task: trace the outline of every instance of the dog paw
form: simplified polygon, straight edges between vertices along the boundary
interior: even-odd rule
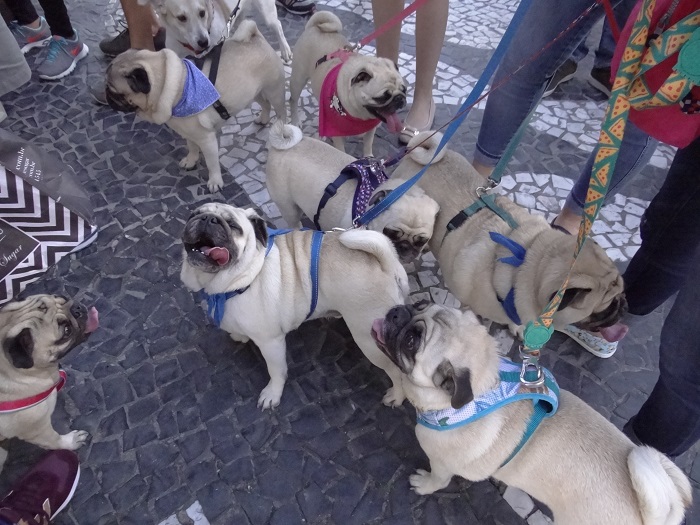
[[[291,64],[293,57],[292,50],[288,48],[284,49],[284,47],[281,51],[281,55],[282,59],[285,63],[286,64]]]
[[[258,402],[258,407],[264,410],[273,408],[279,405],[281,398],[283,386],[273,385],[271,381],[262,391],[259,397]]]
[[[210,176],[207,185],[210,192],[213,193],[220,191],[223,187],[223,180],[221,176],[217,176],[213,177]]]
[[[244,343],[248,343],[250,340],[250,338],[246,336],[237,334],[230,334],[231,339],[237,342]]]
[[[394,407],[401,406],[405,399],[405,395],[402,387],[392,386],[394,387],[389,388],[383,398],[383,404],[387,406]]]
[[[189,155],[188,155],[182,159],[179,163],[179,166],[187,170],[191,170],[195,168],[196,165],[198,160],[198,156],[194,158]]]
[[[433,493],[441,487],[433,486],[435,485],[430,472],[420,469],[418,469],[415,474],[411,475],[409,478],[410,485],[415,492],[420,495],[425,495]]]
[[[291,124],[297,127],[301,127],[301,122],[299,117],[298,112],[292,112],[291,120]]]
[[[261,112],[255,117],[254,121],[256,124],[263,125],[267,125],[270,121],[270,117],[269,112],[266,116],[264,113],[265,112]]]
[[[87,431],[77,430],[69,433],[63,436],[66,442],[65,448],[71,450],[76,450],[86,444],[90,437],[89,433]]]

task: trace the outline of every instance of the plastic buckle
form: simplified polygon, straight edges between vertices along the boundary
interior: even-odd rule
[[[529,388],[537,388],[543,386],[545,383],[545,376],[538,361],[538,357],[524,353],[521,346],[520,354],[523,359],[520,375],[520,383]],[[528,375],[534,372],[537,376],[533,379],[528,379]]]

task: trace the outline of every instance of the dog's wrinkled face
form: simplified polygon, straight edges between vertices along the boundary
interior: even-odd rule
[[[450,308],[424,301],[411,305],[402,305],[392,308],[383,319],[375,320],[372,329],[372,335],[377,345],[400,369],[406,376],[411,385],[405,385],[407,395],[415,406],[435,406],[449,404],[457,409],[472,400],[474,396],[490,388],[494,382],[494,372],[497,368],[497,355],[494,342],[472,312]]]
[[[384,233],[393,243],[403,264],[410,263],[420,255],[426,247],[433,233],[435,221],[439,208],[438,204],[415,185],[368,225],[370,229]],[[376,205],[390,194],[393,189],[378,189],[370,200],[370,206]]]
[[[35,295],[24,300],[8,303],[0,312],[0,319],[2,338],[2,350],[9,362],[16,368],[23,369],[55,367],[58,361],[75,347],[85,341],[90,334],[99,327],[98,311],[93,307],[88,310],[85,306],[63,297],[50,295]]]
[[[255,249],[258,244],[264,247],[267,242],[267,231],[265,221],[252,210],[247,210],[220,203],[208,203],[196,209],[187,220],[182,238],[185,255],[187,262],[197,269],[206,273],[215,273],[233,266],[237,263],[246,250]]]
[[[161,20],[169,34],[175,37],[180,44],[197,55],[203,52],[212,45],[216,45],[217,36],[210,34],[214,12],[214,2],[207,0],[163,0],[157,9]]]
[[[107,101],[112,109],[123,112],[145,111],[148,107],[148,100],[151,89],[151,83],[148,71],[143,60],[145,54],[155,54],[155,52],[140,50],[128,50],[115,58],[107,68],[105,89]]]
[[[341,102],[347,109],[362,108],[375,118],[378,118],[387,124],[392,131],[400,122],[396,113],[406,105],[406,97],[407,87],[395,64],[388,59],[361,55],[350,58],[344,65],[338,80],[338,89]]]

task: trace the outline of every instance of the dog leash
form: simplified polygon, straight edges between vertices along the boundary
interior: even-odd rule
[[[539,361],[540,350],[551,337],[553,330],[553,317],[561,302],[569,282],[573,268],[602,206],[615,168],[631,107],[643,108],[667,105],[678,103],[691,88],[693,84],[700,85],[700,79],[697,74],[697,65],[700,61],[700,11],[695,12],[681,20],[655,39],[646,48],[651,27],[651,17],[657,0],[644,0],[635,21],[619,65],[613,84],[612,92],[601,129],[587,195],[572,262],[562,286],[535,321],[529,322],[526,326],[520,353],[523,360],[520,380],[527,386],[541,385],[544,379]],[[676,52],[679,52],[678,62],[668,79],[654,94],[649,91],[643,79],[644,73]],[[686,42],[692,46],[685,51],[680,47]]]
[[[51,395],[54,390],[59,391],[63,388],[67,380],[67,374],[63,369],[59,369],[59,378],[53,386],[42,392],[33,396],[17,400],[0,402],[0,414],[20,411],[34,406],[44,401]]]

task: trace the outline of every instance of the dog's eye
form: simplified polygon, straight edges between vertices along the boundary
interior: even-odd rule
[[[59,327],[61,328],[62,332],[62,338],[63,340],[67,339],[72,335],[73,331],[73,327],[69,321],[65,320],[61,320],[63,321],[59,321]]]
[[[205,12],[204,10],[201,10],[199,13],[200,18],[204,18],[206,13]]]
[[[423,310],[427,309],[430,303],[428,300],[424,299],[413,304],[413,307],[418,311],[423,311]]]
[[[183,23],[187,21],[187,17],[185,15],[181,15],[176,18],[181,22],[183,22]]]
[[[422,333],[422,329],[418,326],[413,326],[408,332],[406,336],[405,344],[408,349],[414,351],[417,344],[420,339]]]
[[[48,306],[43,302],[39,304],[38,309],[41,313],[46,313],[48,309]]]
[[[416,240],[416,242],[417,244],[422,245],[428,242],[428,240],[427,238],[423,236],[419,236]]]

